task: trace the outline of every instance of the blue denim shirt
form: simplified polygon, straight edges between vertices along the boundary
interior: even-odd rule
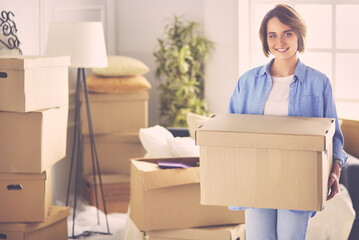
[[[333,137],[333,159],[340,159],[343,167],[347,159],[347,155],[343,149],[344,140],[340,129],[330,82],[326,75],[316,70],[305,65],[299,60],[293,77],[293,81],[290,85],[288,104],[288,116],[319,117],[335,118],[335,133]],[[240,77],[231,97],[228,109],[228,113],[245,114],[250,114],[263,115],[266,102],[270,93],[272,86],[272,81],[270,73],[270,67],[273,60],[266,65],[252,69],[247,72]],[[230,206],[229,210],[240,210],[247,208],[241,207]],[[315,212],[311,215],[314,216]]]
[[[335,118],[335,133],[333,137],[333,159],[337,159],[341,161],[341,166],[344,165],[347,159],[347,155],[343,149],[344,140],[340,129],[330,82],[326,75],[316,70],[304,65],[299,59],[294,76],[293,81],[290,85],[288,104],[288,116],[316,117]],[[252,69],[241,76],[237,84],[229,103],[228,113],[263,115],[266,102],[270,93],[272,86],[272,81],[270,73],[270,67],[273,60],[266,65]]]

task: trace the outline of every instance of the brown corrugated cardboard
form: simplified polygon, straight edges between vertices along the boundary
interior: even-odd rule
[[[289,117],[236,114],[217,114],[196,131],[196,142],[200,147],[201,181],[201,203],[208,205],[233,206],[288,209],[318,211],[322,210],[327,194],[327,183],[332,161],[332,138],[335,128],[334,119],[324,118]]]
[[[178,240],[246,240],[245,231],[245,224],[231,225],[227,225],[206,227],[190,228],[186,229],[166,230],[161,230],[141,232],[130,218],[127,219],[125,234],[125,240],[171,240],[169,239]]]
[[[133,133],[119,133],[109,134],[95,135],[96,147],[100,164],[101,173],[120,173],[130,175],[130,159],[133,158],[143,157],[145,155],[145,151],[140,141],[138,132]],[[90,139],[88,135],[84,137],[84,163],[83,170],[84,174],[92,174],[92,165],[91,150]]]
[[[168,229],[178,229],[225,224],[240,223],[244,222],[244,211],[230,211],[227,207],[213,206],[204,206],[200,205],[199,167],[197,168],[198,158],[144,158],[131,160],[131,180],[130,207],[131,205],[130,217],[141,231]],[[156,166],[159,161],[183,163],[194,167],[183,169],[161,169]]]
[[[48,216],[46,218],[45,222],[41,223],[0,223],[0,239],[23,240],[67,240],[67,218],[70,212],[68,207],[56,206],[51,206]]]
[[[68,111],[68,105],[57,108],[53,108],[40,111],[24,113],[10,112],[0,112],[0,172],[7,173],[41,173],[66,156],[67,133]]]
[[[359,121],[354,120],[342,119],[341,129],[344,137],[344,150],[350,154],[358,158],[359,158]]]
[[[116,212],[123,213],[127,213],[129,203],[130,195],[130,176],[121,174],[101,174],[102,184],[103,188],[103,192],[106,203],[106,209],[108,213]],[[96,197],[94,179],[92,174],[83,176],[83,187],[82,191],[84,198],[88,201],[90,205],[96,206]],[[102,200],[99,177],[96,174],[96,181],[98,200],[98,205],[100,210],[104,211]]]
[[[70,57],[51,57],[29,56],[14,56],[8,57],[4,56],[0,56],[0,72],[6,73],[7,77],[1,78],[0,85],[0,110],[5,111],[27,112],[66,105],[68,105],[68,67],[70,63]]]
[[[140,128],[148,128],[148,102],[149,94],[146,90],[142,92],[127,94],[97,94],[93,93],[89,94],[91,113],[94,131],[95,134],[102,134],[118,132],[138,132]],[[83,121],[82,128],[82,134],[89,134],[88,127],[86,108],[82,108],[82,117]]]
[[[150,231],[146,232],[146,236],[149,236],[149,240],[171,240],[169,239],[178,240],[236,240],[241,239],[239,240],[245,239],[245,224],[241,224],[237,225],[229,225],[209,227],[205,227],[185,229],[173,230],[168,230]]]
[[[44,222],[51,204],[51,185],[50,170],[41,174],[0,174],[0,222],[4,222],[8,223],[13,222]],[[50,180],[47,181],[47,176]]]

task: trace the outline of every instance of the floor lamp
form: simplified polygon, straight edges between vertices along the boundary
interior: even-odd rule
[[[69,204],[69,197],[72,180],[73,170],[75,166],[75,185],[73,215],[72,238],[76,238],[93,234],[110,234],[110,231],[108,222],[106,205],[104,197],[103,190],[100,167],[96,148],[95,139],[90,108],[89,98],[86,81],[85,68],[102,67],[107,67],[107,56],[102,24],[101,22],[63,22],[59,23],[51,23],[48,36],[46,51],[46,55],[51,56],[70,56],[71,60],[70,67],[77,68],[77,78],[75,104],[75,115],[74,138],[68,184],[66,202],[67,207]],[[77,203],[80,191],[82,169],[83,149],[83,138],[81,130],[81,118],[82,96],[84,92],[85,105],[87,112],[92,161],[92,167],[94,180],[98,225],[99,223],[99,218],[97,184],[96,174],[98,174],[100,188],[100,192],[102,197],[107,228],[107,233],[87,231],[79,235],[75,236],[75,223]]]

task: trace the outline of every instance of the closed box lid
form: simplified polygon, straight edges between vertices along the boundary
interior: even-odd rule
[[[326,151],[331,143],[335,130],[335,119],[331,118],[298,117],[286,116],[248,115],[250,114],[217,114],[212,117],[196,130],[196,144],[202,146],[218,146],[229,147],[252,148],[280,149],[295,150],[322,151]]]
[[[43,223],[0,223],[0,233],[3,231],[7,232],[11,232],[15,231],[27,233],[37,230],[50,225],[63,219],[67,218],[70,214],[70,209],[69,207],[61,206],[56,206],[54,205],[50,207],[50,209],[48,215]]]
[[[117,102],[136,101],[144,101],[149,99],[149,93],[146,89],[146,91],[144,91],[133,93],[105,93],[107,94],[99,93],[91,93],[89,94],[89,98],[90,102],[98,103]],[[85,99],[84,95],[83,94],[83,99]]]
[[[101,180],[102,184],[129,184],[130,180],[130,176],[129,175],[121,174],[101,174]],[[86,182],[93,184],[95,183],[93,174],[88,174],[83,176]],[[96,173],[96,184],[99,184],[100,182],[99,176]]]
[[[30,69],[47,67],[64,66],[69,66],[70,62],[70,57],[68,56],[49,57],[43,56],[0,56],[0,70],[19,70]]]

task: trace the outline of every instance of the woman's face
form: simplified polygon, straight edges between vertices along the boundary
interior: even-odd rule
[[[274,55],[277,60],[290,60],[297,57],[296,53],[298,48],[298,37],[294,30],[290,27],[280,22],[280,21],[276,16],[268,21],[267,26],[267,41],[270,53]]]

